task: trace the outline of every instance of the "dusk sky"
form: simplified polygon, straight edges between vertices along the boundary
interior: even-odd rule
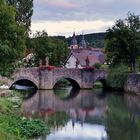
[[[130,12],[135,14],[136,15],[140,15],[140,0],[34,0],[34,13],[32,19],[32,24],[31,29],[33,33],[36,31],[40,31],[44,30],[47,31],[48,35],[60,35],[71,36],[74,30],[75,30],[76,34],[82,34],[80,33],[88,34],[86,33],[104,32],[115,23],[116,20],[121,18],[123,19],[127,17],[127,14],[130,10]]]

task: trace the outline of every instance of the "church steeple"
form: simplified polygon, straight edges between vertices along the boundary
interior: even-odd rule
[[[70,47],[72,49],[77,49],[78,47],[76,36],[74,31],[73,34]]]
[[[81,41],[79,45],[80,45],[80,48],[87,48],[87,45],[83,34],[82,33],[81,40]]]

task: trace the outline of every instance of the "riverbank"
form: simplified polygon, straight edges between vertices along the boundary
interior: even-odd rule
[[[16,91],[5,91],[7,92],[1,91],[2,95],[0,99],[0,139],[3,140],[22,140],[26,140],[33,137],[39,136],[50,132],[49,127],[42,121],[38,119],[29,119],[23,116],[21,112],[22,94]]]

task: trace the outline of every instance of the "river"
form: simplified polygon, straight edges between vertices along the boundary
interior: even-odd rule
[[[51,134],[47,135],[36,138],[33,140],[140,140],[140,96],[136,96],[129,94],[123,94],[119,92],[108,92],[100,90],[73,90],[66,88],[67,89],[51,90],[39,90],[34,94],[27,94],[22,105],[22,111],[25,116],[29,118],[39,118],[46,122],[46,124],[51,126]]]

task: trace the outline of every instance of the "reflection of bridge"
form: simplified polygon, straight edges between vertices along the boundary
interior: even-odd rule
[[[91,92],[94,92],[91,90],[80,90],[80,91],[76,97],[71,99],[65,100],[60,100],[53,92],[53,90],[39,90],[34,96],[30,98],[25,100],[22,105],[22,109],[25,114],[30,114],[33,112],[43,112],[47,114],[48,114],[49,111],[57,112],[55,111],[64,111],[71,114],[72,115],[75,115],[76,112],[80,113],[80,115],[84,114],[85,111],[86,113],[86,115],[93,116],[101,116],[105,115],[106,109],[106,99],[102,97]],[[72,117],[74,116],[70,116]]]
[[[99,80],[103,81],[105,80],[107,76],[107,72],[104,70],[92,70],[86,69],[88,70],[82,69],[75,69],[59,68],[55,68],[51,70],[49,70],[46,68],[21,68],[23,69],[18,69],[14,74],[12,79],[15,79],[9,83],[10,88],[15,82],[20,81],[26,80],[30,81],[39,89],[53,89],[54,85],[60,80],[64,78],[65,79],[66,79],[72,84],[73,88],[92,88],[95,81],[99,81]]]

